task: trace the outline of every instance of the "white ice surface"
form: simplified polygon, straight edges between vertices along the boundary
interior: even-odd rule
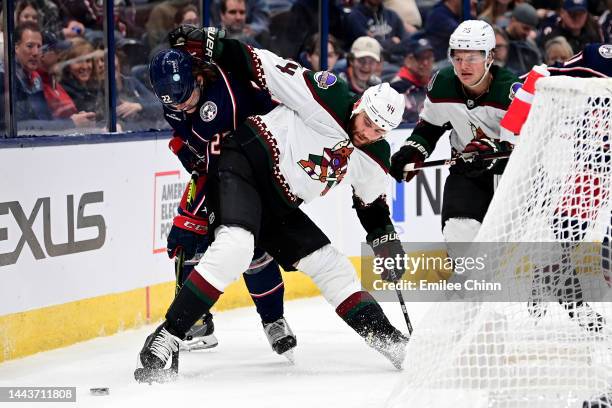
[[[382,407],[402,375],[385,358],[373,350],[341,320],[322,297],[285,302],[285,316],[298,338],[298,346],[295,352],[296,364],[292,365],[284,358],[273,353],[266,339],[254,307],[215,314],[215,324],[219,347],[201,352],[181,353],[179,377],[174,383],[149,385],[136,383],[133,377],[137,354],[147,336],[157,325],[152,325],[81,343],[67,347],[0,364],[0,386],[77,386],[77,403],[25,403],[9,404],[15,408],[64,406],[125,408],[182,407],[221,408],[228,407],[306,407],[310,408],[329,407],[337,408]],[[405,332],[406,326],[398,303],[382,303],[383,308],[395,326]],[[408,309],[415,327],[424,310],[421,305],[408,303]],[[92,396],[88,390],[93,387],[110,387],[109,396]]]

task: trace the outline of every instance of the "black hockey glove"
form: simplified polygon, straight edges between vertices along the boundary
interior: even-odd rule
[[[405,253],[397,234],[394,230],[392,226],[388,226],[385,231],[379,230],[369,234],[366,239],[368,244],[372,247],[374,253],[377,258],[392,258],[395,260],[399,254],[400,259],[404,257]],[[385,269],[381,275],[382,279],[389,282],[395,282],[399,281],[405,272],[404,268],[400,268],[396,261],[392,269]],[[399,264],[403,266],[403,261]]]
[[[203,240],[207,233],[208,229],[208,224],[206,220],[201,218],[196,218],[183,215],[178,215],[174,218],[174,222],[167,239],[167,252],[170,259],[174,258],[179,250],[183,251],[186,260],[192,259],[196,254],[199,243]]]
[[[168,39],[171,47],[181,49],[187,52],[193,57],[209,65],[220,52],[222,44],[217,40],[225,37],[225,30],[212,27],[204,27],[200,28],[190,25],[182,25],[172,30],[168,35]]]
[[[467,144],[463,150],[462,154],[458,155],[455,164],[450,167],[449,171],[453,174],[460,174],[472,178],[478,177],[488,171],[500,172],[503,171],[502,161],[505,166],[506,159],[494,159],[490,160],[481,158],[481,155],[488,155],[511,150],[511,145],[506,142],[499,142],[486,138],[474,139]],[[470,157],[465,157],[466,153]]]
[[[399,151],[394,154],[391,158],[391,165],[389,173],[398,183],[404,181],[408,182],[418,174],[420,170],[411,171],[404,173],[404,167],[408,164],[422,164],[429,155],[426,148],[416,141],[408,139],[405,145],[401,147]]]
[[[169,148],[178,158],[185,169],[191,173],[194,171],[204,175],[207,171],[206,161],[205,157],[200,158],[188,147],[181,137],[175,136],[169,141]]]

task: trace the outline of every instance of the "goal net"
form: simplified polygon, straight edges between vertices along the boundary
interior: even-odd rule
[[[487,267],[469,278],[499,282],[504,288],[502,293],[486,293],[452,302],[436,302],[419,321],[409,342],[401,380],[387,401],[387,407],[532,407],[545,408],[607,406],[589,404],[612,390],[612,306],[610,294],[610,258],[612,166],[610,143],[612,128],[612,79],[581,79],[565,77],[551,77],[538,80],[531,111],[478,234],[472,246],[482,245],[488,256]]]

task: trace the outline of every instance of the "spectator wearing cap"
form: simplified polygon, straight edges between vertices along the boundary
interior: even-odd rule
[[[509,24],[505,31],[510,41],[509,42],[508,55],[505,67],[519,76],[529,71],[535,65],[541,64],[542,60],[540,52],[536,44],[530,38],[530,36],[537,26],[539,21],[536,10],[532,5],[525,3],[517,5],[513,10]]]
[[[59,58],[58,54],[70,48],[71,42],[63,40],[58,40],[56,35],[46,30],[43,34],[42,58],[39,71],[42,79],[43,89],[44,95],[50,110],[53,118],[71,119],[76,127],[91,127],[96,114],[92,112],[78,112],[73,100],[57,80],[57,65]]]
[[[603,41],[603,34],[597,22],[589,13],[587,7],[587,0],[565,0],[557,18],[553,20],[551,24],[543,28],[539,43],[542,49],[548,40],[560,36],[565,37],[575,53],[582,51],[585,45],[590,43]]]
[[[358,37],[368,36],[377,40],[381,46],[386,55],[390,54],[393,50],[407,35],[402,21],[398,14],[392,10],[387,8],[382,4],[382,0],[362,0],[359,4],[353,7],[350,13],[346,18],[345,25],[346,40],[348,44],[352,44]]]
[[[425,31],[424,35],[430,42],[434,49],[434,54],[436,61],[446,60],[450,37],[461,21],[462,7],[462,0],[442,0],[434,6],[428,15],[424,26]],[[475,0],[472,0],[472,5],[475,6]],[[473,14],[471,17],[475,18]]]
[[[406,45],[406,55],[404,59],[404,64],[390,84],[392,88],[405,96],[405,108],[403,116],[403,122],[413,123],[417,121],[420,112],[423,106],[427,89],[427,85],[432,76],[434,61],[434,54],[432,44],[425,38],[408,41]]]
[[[298,61],[303,67],[312,70],[317,71],[321,71],[320,56],[320,41],[318,33],[308,38],[304,46],[304,50],[300,54]],[[334,36],[330,35],[328,37],[328,47],[327,71],[332,71],[342,51],[338,42]]]
[[[378,74],[382,68],[382,49],[378,41],[373,38],[366,36],[357,38],[352,45],[347,60],[347,66],[345,71],[339,72],[339,77],[347,82],[350,90],[356,94],[360,95],[368,88],[381,82],[380,78]]]

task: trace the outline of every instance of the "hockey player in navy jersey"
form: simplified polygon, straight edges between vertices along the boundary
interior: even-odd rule
[[[594,43],[586,45],[584,49],[565,62],[556,64],[547,68],[552,75],[565,75],[574,77],[595,78],[612,78],[612,44]]]
[[[266,113],[276,106],[268,94],[255,88],[248,82],[240,81],[219,67],[195,63],[186,52],[175,49],[160,51],[153,59],[150,65],[150,77],[155,93],[163,104],[165,118],[175,131],[169,147],[176,154],[187,171],[193,175],[185,191],[169,234],[167,248],[169,257],[177,259],[177,289],[181,287],[209,245],[208,232],[207,172],[219,154],[220,143],[223,136],[233,130],[251,114]],[[256,250],[250,266],[243,275],[245,282],[262,320],[264,330],[274,351],[280,354],[286,353],[296,346],[296,338],[283,316],[283,302],[284,286],[278,265],[265,251]],[[211,313],[206,313],[199,322],[190,329],[181,345],[181,349],[194,350],[213,347],[217,344]],[[183,268],[178,259],[185,260]]]
[[[398,368],[402,366],[408,339],[390,323],[377,301],[363,289],[349,260],[330,244],[329,239],[307,215],[298,208],[300,204],[322,196],[342,183],[352,185],[354,207],[376,256],[393,258],[405,255],[390,218],[386,199],[390,148],[383,136],[400,124],[404,107],[403,97],[386,83],[367,89],[359,100],[350,93],[347,84],[329,72],[311,72],[292,61],[283,59],[268,51],[253,48],[234,40],[224,39],[215,28],[194,29],[180,27],[169,35],[170,43],[185,48],[196,57],[217,64],[243,80],[252,81],[282,103],[267,114],[250,116],[244,124],[224,138],[216,168],[209,172],[210,197],[214,203],[209,209],[210,230],[214,232],[214,240],[180,291],[166,314],[166,321],[147,338],[139,356],[135,377],[140,381],[152,381],[178,359],[178,343],[197,319],[214,305],[225,289],[247,267],[256,246],[263,248],[286,270],[297,269],[309,275],[344,322],[361,336],[369,346],[381,353]],[[405,271],[398,267],[385,270],[381,278],[390,281],[398,281]]]

